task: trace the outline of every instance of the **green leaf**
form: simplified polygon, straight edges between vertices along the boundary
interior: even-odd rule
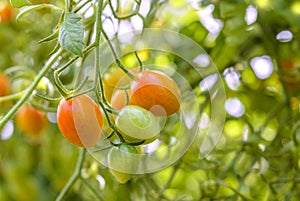
[[[20,8],[24,6],[32,4],[28,1],[26,0],[10,0],[11,5],[16,8]]]
[[[26,14],[32,11],[37,10],[44,8],[50,8],[56,10],[62,11],[62,9],[51,4],[36,4],[38,5],[34,5],[26,6],[26,7],[21,9],[21,10],[18,14],[16,18],[18,20],[24,16]]]
[[[76,55],[81,55],[82,53],[83,33],[83,31],[84,33],[82,21],[81,23],[80,18],[73,13],[66,13],[64,21],[61,26],[60,28],[59,37],[59,42],[61,46],[72,53]]]

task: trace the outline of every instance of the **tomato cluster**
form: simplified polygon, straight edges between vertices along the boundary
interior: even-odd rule
[[[88,148],[94,146],[98,141],[103,130],[109,130],[110,135],[105,134],[110,141],[113,147],[108,154],[108,164],[112,173],[120,183],[124,183],[129,180],[138,167],[137,161],[131,161],[134,159],[129,154],[138,154],[136,146],[151,143],[159,137],[161,127],[158,118],[169,116],[177,112],[180,108],[180,99],[181,97],[179,88],[173,79],[161,72],[152,70],[146,70],[139,72],[136,70],[129,71],[135,76],[132,80],[122,69],[114,67],[108,70],[102,78],[104,91],[100,93],[110,102],[110,110],[102,106],[103,112],[107,113],[110,121],[103,119],[101,111],[96,103],[88,95],[81,95],[68,100],[62,99],[58,106],[57,115],[57,120],[58,126],[63,136],[73,144],[82,147]],[[108,129],[103,129],[103,125],[105,120],[109,122]],[[126,165],[126,168],[119,171],[117,167]],[[118,144],[113,140],[119,137]]]
[[[116,90],[113,91],[111,98],[111,106],[120,112],[116,118],[116,124],[125,141],[132,143],[140,142],[144,144],[148,144],[158,138],[160,130],[160,126],[156,117],[164,117],[169,116],[177,112],[180,107],[180,100],[181,96],[179,88],[174,80],[162,72],[151,70],[145,70],[134,75],[136,77],[131,81],[126,77],[125,81],[120,78],[115,83],[122,82],[122,86],[126,86],[126,82],[129,89],[119,89],[119,85],[115,85]],[[109,76],[113,78],[113,75]]]
[[[137,146],[151,143],[159,137],[161,127],[158,118],[162,117],[166,117],[175,113],[180,109],[180,91],[175,81],[165,74],[161,72],[152,70],[146,70],[139,72],[138,69],[131,70],[132,75],[128,76],[121,68],[111,68],[108,72],[104,74],[102,81],[104,90],[100,96],[110,102],[110,110],[106,107],[102,107],[102,111],[93,99],[85,94],[68,99],[63,98],[60,102],[57,109],[57,124],[62,134],[69,142],[80,147],[89,148],[95,145],[98,141],[103,130],[104,124],[104,120],[109,123],[106,127],[110,129],[111,136],[106,136],[110,140],[113,147],[108,154],[108,164],[112,173],[120,183],[125,183],[130,179],[138,167],[138,161],[129,155],[132,154],[139,154]],[[45,113],[34,108],[27,103],[16,113],[16,123],[20,131],[30,137],[36,137],[43,133],[48,123]],[[0,73],[0,96],[5,96],[10,94],[10,79],[5,75]],[[25,88],[14,87],[13,93],[18,92]],[[126,168],[119,172],[118,167],[126,163]],[[18,79],[13,82],[19,85],[19,82],[23,83],[23,80]],[[109,119],[102,117],[104,111]]]

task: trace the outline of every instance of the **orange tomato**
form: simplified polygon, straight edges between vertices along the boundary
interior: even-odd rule
[[[9,94],[10,92],[9,87],[10,89],[9,84],[10,82],[8,77],[5,75],[1,73],[0,74],[0,97],[3,96],[5,96]]]
[[[7,23],[11,22],[13,20],[14,16],[14,9],[10,4],[6,3],[7,4],[2,4],[4,5],[0,6],[0,22]]]
[[[130,90],[115,90],[112,95],[111,100],[111,106],[115,109],[119,110],[119,111],[128,104],[129,99],[131,94]]]
[[[58,126],[61,132],[65,138],[73,144],[82,147],[90,147],[96,144],[99,138],[102,131],[103,126],[102,115],[100,110],[96,103],[87,95],[81,95],[76,97],[69,100],[62,99],[58,107],[57,116],[57,120]]]
[[[16,113],[16,123],[21,132],[29,136],[38,136],[43,133],[44,130],[47,126],[48,122],[45,113],[34,108],[26,104]]]
[[[180,106],[180,100],[181,96],[180,91],[175,81],[165,74],[159,71],[155,71],[145,70],[137,75],[135,80],[132,82],[131,89],[132,94],[130,98],[129,105],[137,105],[149,110],[155,114],[155,115],[160,116],[170,115],[175,113],[179,110]]]

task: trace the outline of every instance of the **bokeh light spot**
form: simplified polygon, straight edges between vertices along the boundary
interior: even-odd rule
[[[259,79],[266,79],[272,74],[273,70],[273,65],[270,57],[268,56],[260,56],[262,57],[257,57],[253,58],[250,62],[250,64],[254,72]]]
[[[232,116],[237,117],[241,117],[245,112],[245,108],[242,102],[237,98],[230,98],[226,100],[225,106],[226,112]]]
[[[280,41],[281,42],[289,42],[293,39],[293,35],[291,31],[287,30],[283,30],[285,31],[282,31],[277,34],[276,39]]]
[[[256,22],[258,14],[257,9],[253,6],[251,5],[247,7],[245,16],[245,20],[248,26],[249,25],[250,25]]]
[[[4,126],[0,134],[1,140],[7,140],[12,137],[14,130],[14,125],[12,121],[11,120],[7,122]]]

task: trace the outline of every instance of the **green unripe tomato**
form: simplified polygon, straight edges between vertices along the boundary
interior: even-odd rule
[[[138,106],[128,105],[123,108],[120,112],[116,118],[116,124],[118,128],[124,139],[128,142],[132,143],[136,143],[144,141],[143,145],[144,144],[147,144],[153,141],[158,138],[160,131],[160,126],[158,121],[156,117],[149,111],[143,108]]]
[[[121,145],[117,147],[113,147],[108,154],[108,165],[112,174],[119,182],[123,184],[130,180],[135,172],[138,170],[139,166],[139,161],[137,156],[138,152],[138,151],[135,146],[128,145],[124,144],[121,144]]]

